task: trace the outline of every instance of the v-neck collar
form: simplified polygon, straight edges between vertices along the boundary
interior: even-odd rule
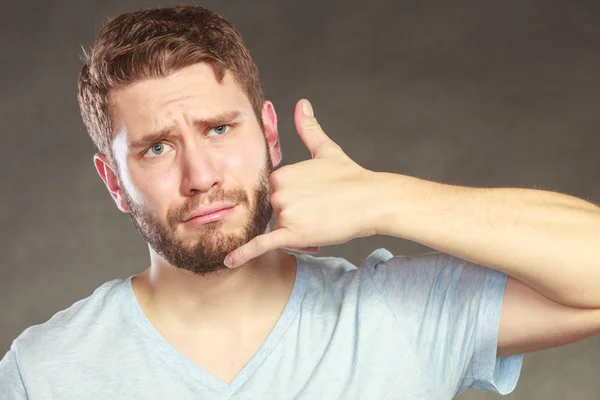
[[[305,281],[304,260],[304,254],[294,254],[297,264],[295,281],[287,302],[278,320],[264,342],[250,360],[229,384],[214,376],[195,364],[174,348],[149,320],[139,305],[132,286],[132,275],[125,280],[125,312],[128,312],[141,330],[144,338],[152,341],[154,346],[163,358],[173,367],[181,370],[192,379],[221,394],[229,396],[234,394],[254,373],[265,360],[280,341],[299,309],[306,287]]]

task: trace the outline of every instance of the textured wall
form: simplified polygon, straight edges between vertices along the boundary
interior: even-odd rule
[[[323,129],[353,158],[368,169],[401,173],[459,185],[495,187],[500,186],[534,187],[565,192],[596,202],[600,202],[600,170],[598,166],[600,115],[600,3],[596,1],[521,0],[489,1],[417,1],[371,0],[363,4],[356,1],[212,1],[195,1],[223,14],[239,28],[260,67],[267,97],[274,102],[279,115],[284,164],[297,162],[309,156],[292,127],[293,104],[302,96],[311,99]],[[108,16],[159,4],[142,0],[30,1],[3,0],[0,6],[0,129],[2,133],[0,232],[0,353],[4,354],[13,339],[28,326],[44,322],[57,311],[86,296],[105,281],[134,274],[148,266],[147,249],[124,214],[119,213],[92,166],[93,148],[81,123],[75,97],[81,45],[88,47]],[[597,399],[600,392],[600,335],[579,343],[526,356],[520,384],[509,399]],[[430,250],[418,244],[388,237],[371,237],[322,250],[323,255],[339,255],[358,263],[376,247],[386,247],[394,253],[412,254]],[[490,399],[497,396],[473,392],[461,396],[465,399]]]

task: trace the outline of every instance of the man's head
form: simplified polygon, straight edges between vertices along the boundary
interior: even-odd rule
[[[223,260],[230,251],[265,231],[272,213],[269,200],[268,179],[273,169],[281,160],[275,112],[271,103],[264,100],[257,69],[240,37],[231,24],[212,12],[199,7],[177,6],[122,15],[108,22],[102,30],[85,62],[80,75],[78,97],[84,123],[98,151],[95,157],[96,168],[120,209],[129,213],[135,226],[154,251],[172,265],[201,274],[224,269]],[[198,225],[198,219],[188,220],[202,206],[226,203],[235,206],[223,219]]]

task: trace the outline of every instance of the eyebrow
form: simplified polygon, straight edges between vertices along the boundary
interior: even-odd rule
[[[206,118],[193,120],[193,124],[200,132],[208,127],[213,127],[230,123],[236,120],[241,119],[244,114],[239,111],[228,111]],[[154,132],[147,133],[140,139],[130,143],[130,148],[139,148],[151,146],[153,144],[160,142],[170,135],[176,128],[174,124]]]

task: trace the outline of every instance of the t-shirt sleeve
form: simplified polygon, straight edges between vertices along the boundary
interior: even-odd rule
[[[0,362],[0,399],[5,400],[23,400],[27,399],[27,396],[21,376],[18,365],[15,351],[12,349],[8,351]]]
[[[499,322],[507,275],[501,272],[465,261],[447,254],[436,252],[413,256],[394,256],[386,249],[379,249],[366,260],[376,286],[399,323],[400,331],[405,335],[421,364],[420,368],[428,375],[442,398],[452,398],[471,388],[505,395],[513,391],[516,386],[522,365],[523,355],[519,355],[497,358],[497,349]]]

